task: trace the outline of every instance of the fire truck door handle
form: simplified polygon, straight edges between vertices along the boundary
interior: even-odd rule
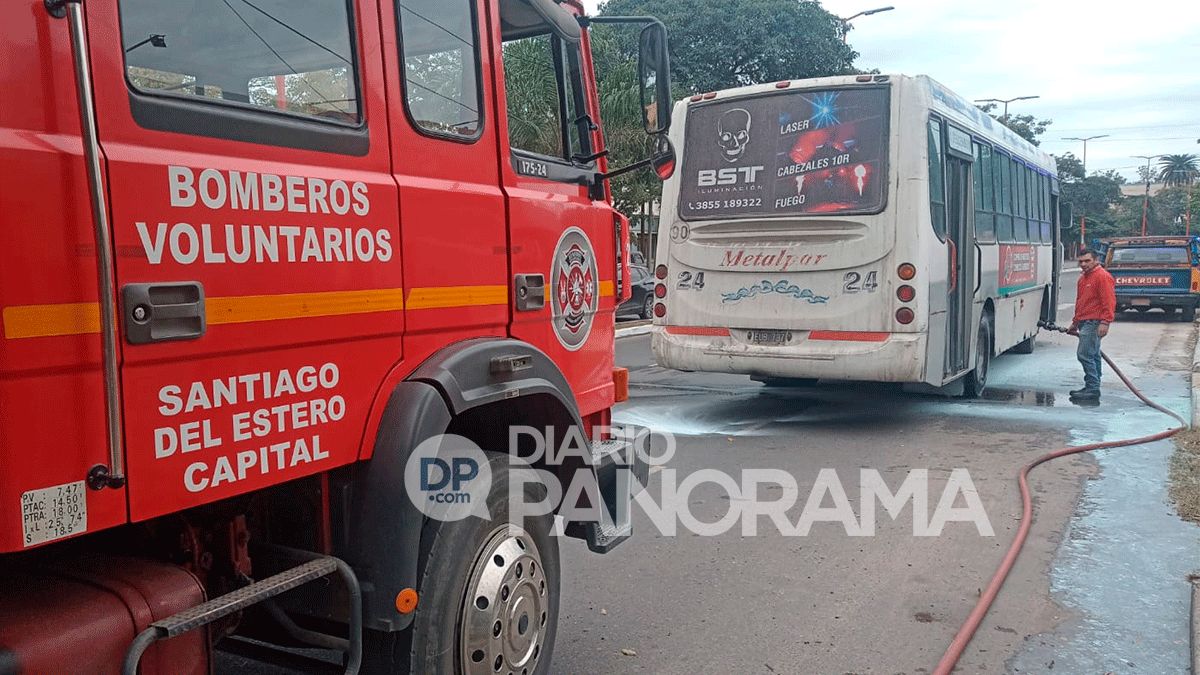
[[[514,279],[515,306],[517,311],[533,311],[542,309],[545,304],[545,277],[541,274],[517,274]]]
[[[126,340],[132,345],[169,341],[195,339],[204,335],[206,331],[205,297],[203,286],[198,282],[182,282],[183,283],[141,284],[126,284],[122,289],[124,323]]]

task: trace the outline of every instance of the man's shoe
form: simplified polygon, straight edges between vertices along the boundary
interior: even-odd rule
[[[1080,389],[1070,391],[1069,394],[1071,397],[1075,397],[1087,392],[1089,390],[1085,387]]]
[[[1071,392],[1071,398],[1075,400],[1100,400],[1100,390],[1089,390],[1085,389],[1077,392]]]

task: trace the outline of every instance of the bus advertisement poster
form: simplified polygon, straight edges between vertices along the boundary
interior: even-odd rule
[[[1000,294],[1006,294],[1033,287],[1037,279],[1037,248],[1031,245],[1021,244],[1003,244],[999,246],[1000,264]]]

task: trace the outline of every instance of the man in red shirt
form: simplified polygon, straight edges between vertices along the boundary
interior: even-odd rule
[[[1116,303],[1114,278],[1100,265],[1094,252],[1085,248],[1079,255],[1078,264],[1083,271],[1078,282],[1075,316],[1068,333],[1079,337],[1077,356],[1084,370],[1085,385],[1083,389],[1070,391],[1071,398],[1077,400],[1098,400],[1100,396],[1101,370],[1101,339],[1108,334],[1110,324],[1114,320]]]

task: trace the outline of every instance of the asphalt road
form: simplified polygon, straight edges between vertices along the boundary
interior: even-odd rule
[[[971,608],[1014,534],[1020,510],[1014,474],[1023,463],[1057,446],[1154,432],[1167,426],[1160,415],[1146,410],[1107,372],[1100,407],[1074,407],[1065,394],[1081,381],[1072,337],[1043,334],[1033,355],[1004,355],[994,362],[990,389],[981,401],[910,394],[881,385],[826,385],[794,390],[769,390],[745,377],[669,371],[655,366],[647,335],[618,340],[617,361],[631,370],[631,400],[618,408],[617,419],[675,433],[678,451],[664,469],[654,471],[647,493],[664,504],[664,477],[673,470],[675,484],[704,469],[718,469],[735,477],[747,469],[782,469],[795,477],[799,494],[787,518],[795,523],[821,469],[836,470],[856,514],[860,514],[859,469],[876,469],[894,491],[912,470],[927,469],[931,493],[924,515],[933,512],[953,469],[967,469],[995,536],[981,536],[973,523],[952,522],[936,537],[913,537],[911,504],[894,520],[877,508],[875,536],[848,536],[841,523],[817,522],[806,536],[783,536],[763,517],[756,536],[743,536],[738,526],[719,536],[695,536],[680,524],[674,536],[665,535],[636,507],[636,536],[606,556],[591,554],[580,541],[562,540],[562,604],[551,674],[674,673],[928,673]],[[1066,459],[1039,468],[1032,483],[1038,516],[1023,557],[960,664],[960,672],[1161,673],[1187,671],[1187,574],[1200,558],[1200,535],[1175,517],[1162,493],[1170,442]],[[1152,397],[1186,411],[1193,327],[1152,314],[1122,317],[1103,346]],[[711,483],[691,491],[686,504],[701,522],[717,522],[735,502]],[[217,671],[268,674],[300,672],[225,655]],[[1066,277],[1059,321],[1071,317],[1074,277]],[[759,490],[762,499],[779,498],[785,491]]]
[[[1076,408],[1066,396],[1081,380],[1072,337],[1043,334],[1033,355],[1003,355],[993,363],[991,388],[979,402],[917,395],[878,385],[824,385],[794,390],[767,389],[745,377],[669,371],[654,365],[647,335],[618,341],[618,362],[631,370],[631,400],[619,409],[616,419],[676,433],[679,449],[664,470],[654,471],[648,493],[662,505],[666,474],[676,486],[692,473],[715,468],[736,477],[749,468],[783,469],[795,477],[799,490],[788,520],[795,523],[821,469],[835,469],[857,514],[859,469],[876,469],[893,491],[915,468],[928,470],[931,514],[953,469],[967,469],[996,536],[981,536],[973,523],[951,522],[938,537],[914,537],[911,504],[893,521],[878,508],[875,537],[848,536],[842,523],[815,523],[807,536],[784,536],[763,517],[756,536],[743,536],[738,526],[719,536],[696,536],[680,525],[674,537],[661,533],[641,509],[635,509],[636,537],[606,556],[592,555],[578,541],[563,542],[563,601],[552,673],[921,673],[933,668],[1013,537],[1020,511],[1014,472],[1023,464],[1050,449],[1107,435],[1119,419],[1123,430],[1146,433],[1166,427],[1162,419],[1143,413],[1115,377],[1107,375],[1099,408]],[[962,671],[1043,671],[1054,666],[1054,653],[1087,638],[1075,625],[1088,617],[1057,589],[1088,573],[1088,557],[1055,562],[1073,516],[1077,519],[1085,484],[1102,473],[1094,458],[1077,456],[1040,468],[1034,483],[1037,523],[1003,594],[959,665]],[[1186,410],[1183,372],[1190,368],[1191,327],[1152,313],[1120,320],[1103,346],[1147,389]],[[733,504],[725,490],[708,483],[689,493],[686,504],[700,521],[715,523]],[[1186,659],[1186,638],[1182,647],[1155,647],[1167,653],[1150,672],[1174,672],[1175,658]],[[1126,636],[1134,653],[1150,639],[1134,628]],[[1094,612],[1136,616],[1132,609],[1110,603]],[[1060,319],[1070,320],[1072,288],[1060,304]],[[1161,634],[1169,615],[1143,628]],[[1128,571],[1114,583],[1134,584]],[[1186,605],[1177,628],[1186,632]],[[1160,475],[1139,477],[1161,483]],[[1102,665],[1103,659],[1076,663]]]

